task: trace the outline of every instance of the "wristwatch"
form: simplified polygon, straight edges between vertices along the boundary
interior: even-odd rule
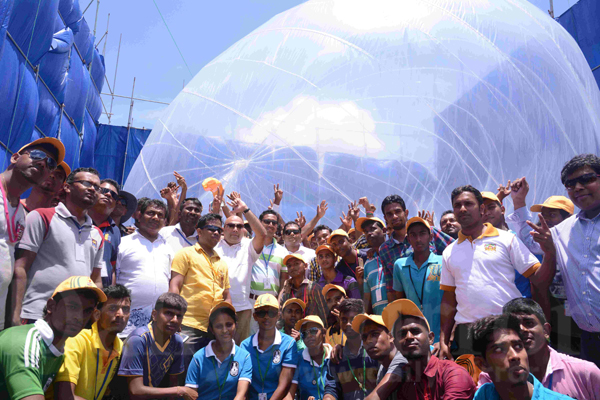
[[[246,208],[243,212],[244,215],[251,210],[248,208]]]

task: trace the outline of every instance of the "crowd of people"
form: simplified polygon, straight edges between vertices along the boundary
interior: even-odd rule
[[[600,158],[591,154],[577,155],[564,165],[559,177],[569,197],[557,194],[540,203],[527,207],[528,182],[524,176],[488,192],[469,185],[454,188],[439,222],[426,210],[410,213],[402,197],[393,193],[383,199],[379,210],[366,196],[350,204],[338,227],[321,224],[329,206],[323,200],[310,221],[299,211],[295,220],[285,221],[279,212],[285,192],[275,183],[272,203],[263,210],[251,210],[240,193],[216,190],[207,211],[198,198],[187,197],[187,181],[179,173],[160,193],[162,199],[136,198],[111,179],[102,179],[94,168],[71,169],[64,161],[65,149],[58,139],[44,138],[29,143],[11,156],[9,166],[0,175],[0,302],[0,399],[179,399],[322,400],[347,399],[600,399]],[[506,202],[511,201],[515,212],[506,216]]]

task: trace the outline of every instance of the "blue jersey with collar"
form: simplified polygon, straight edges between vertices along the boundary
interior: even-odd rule
[[[324,354],[325,358],[321,364],[315,363],[311,358],[307,348],[304,349],[298,358],[298,364],[293,377],[292,382],[298,385],[299,400],[306,400],[311,396],[317,399],[322,399],[324,395],[326,377],[329,366],[330,360],[329,356],[332,348],[329,344],[324,344],[325,350]]]
[[[571,397],[558,393],[546,388],[531,374],[529,374],[528,381],[534,385],[533,394],[531,400],[572,400]],[[479,388],[476,393],[473,400],[502,400],[497,392],[493,383],[486,383]]]
[[[295,339],[286,334],[276,330],[274,343],[264,351],[258,349],[258,332],[243,341],[240,347],[245,350],[250,354],[252,362],[252,380],[248,396],[248,400],[257,400],[259,397],[259,393],[266,393],[269,399],[277,388],[282,367],[296,368],[298,356]]]
[[[405,293],[406,298],[414,302],[417,306],[421,306],[421,298],[423,303],[421,308],[425,317],[429,323],[431,330],[435,335],[435,341],[439,341],[440,333],[440,308],[443,292],[440,288],[440,281],[442,265],[442,257],[431,252],[426,262],[418,269],[412,255],[400,259],[395,262],[393,276],[393,287],[395,291],[401,291]]]
[[[252,379],[252,361],[249,353],[245,350],[234,344],[231,354],[222,362],[217,359],[212,349],[214,339],[205,347],[196,352],[188,369],[185,385],[195,389],[201,395],[203,400],[233,399],[237,392],[238,381],[245,380],[251,383]]]

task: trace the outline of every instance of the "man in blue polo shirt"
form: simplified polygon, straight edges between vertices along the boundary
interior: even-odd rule
[[[406,224],[407,239],[414,251],[412,255],[397,260],[394,266],[393,279],[393,285],[394,291],[392,295],[394,299],[407,298],[419,306],[431,326],[431,330],[435,335],[434,342],[439,342],[440,334],[440,306],[443,293],[440,289],[440,280],[442,264],[442,257],[431,252],[429,245],[431,238],[431,228],[427,221],[419,217],[413,217]]]

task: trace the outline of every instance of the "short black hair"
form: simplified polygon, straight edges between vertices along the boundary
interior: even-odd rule
[[[225,314],[231,317],[236,324],[237,324],[237,320],[236,313],[232,310],[229,308],[225,307],[221,307],[216,310],[209,315],[209,323],[208,328],[212,328],[214,322],[219,315],[224,314]]]
[[[313,233],[314,234],[322,230],[326,230],[329,231],[330,234],[334,231],[329,227],[327,225],[321,224],[314,228]]]
[[[279,221],[279,217],[278,213],[273,210],[269,209],[267,209],[260,214],[259,219],[262,222],[264,218],[264,216],[268,215],[272,215],[276,216]]]
[[[421,222],[413,222],[406,231],[407,235],[409,231],[412,228],[420,225],[426,228],[428,227],[423,223]],[[431,229],[429,229],[430,233],[431,236]]]
[[[382,202],[381,208],[381,212],[385,214],[385,207],[391,204],[396,203],[400,204],[400,205],[403,210],[407,210],[406,209],[405,203],[401,196],[394,194],[392,195],[386,196]]]
[[[408,319],[414,320],[415,321],[424,328],[424,331],[428,333],[430,332],[430,328],[428,326],[428,321],[423,317],[414,316],[410,315],[404,315],[400,314],[394,323],[393,327],[393,333],[395,333],[398,326],[398,324],[404,325],[404,321]]]
[[[114,180],[109,178],[105,178],[100,181],[100,184],[108,183],[115,187],[117,190],[118,193],[121,189],[119,184]]]
[[[480,191],[474,187],[470,185],[463,185],[465,186],[460,186],[454,189],[451,194],[451,203],[453,204],[454,199],[464,192],[469,192],[474,194],[479,205],[483,205],[483,198]]]
[[[186,300],[181,296],[179,294],[167,292],[159,296],[155,304],[155,310],[158,311],[162,310],[164,308],[170,308],[178,310],[184,313],[187,311],[188,304]]]
[[[161,200],[155,199],[149,199],[141,204],[140,209],[140,214],[144,214],[148,207],[153,206],[162,210],[165,212],[165,219],[169,220],[169,213],[167,205]]]
[[[512,330],[518,335],[520,335],[520,320],[513,315],[509,314],[501,314],[503,315],[490,316],[480,319],[474,323],[469,330],[469,336],[473,342],[473,348],[474,354],[485,358],[486,349],[496,331],[505,329]]]
[[[197,225],[197,229],[203,229],[207,224],[208,226],[208,222],[214,220],[218,220],[222,225],[222,219],[221,215],[212,213],[210,213],[203,215],[199,220]]]
[[[367,227],[375,224],[379,226],[385,233],[385,226],[378,221],[376,220],[365,220],[361,225],[361,229],[364,231]]]
[[[71,290],[64,292],[59,292],[51,298],[58,304],[58,302],[67,296],[73,294],[77,295],[81,295],[87,299],[95,299],[96,303],[96,306],[98,306],[99,300],[99,296],[95,291],[87,289],[79,289]],[[48,314],[47,306],[44,306],[43,311],[42,310],[44,318]]]
[[[340,303],[338,309],[340,314],[354,311],[358,314],[364,313],[364,303],[362,299],[346,298]]]
[[[180,211],[182,211],[184,207],[187,202],[192,202],[192,203],[200,208],[200,210],[203,210],[203,206],[199,199],[197,198],[186,198],[180,205]]]
[[[532,299],[520,297],[515,299],[511,300],[503,306],[502,311],[505,314],[518,314],[535,315],[541,323],[542,325],[547,322],[542,309],[540,305]]]
[[[283,227],[284,232],[285,231],[289,225],[294,225],[298,226],[299,229],[301,229],[299,224],[295,221],[288,221],[288,223],[287,221]]]
[[[103,290],[108,299],[125,299],[129,298],[131,302],[131,293],[129,289],[122,285],[118,284],[117,285],[105,287]],[[99,303],[97,307],[100,310],[105,303]]]
[[[441,215],[440,220],[440,224],[442,219],[445,215],[451,214],[454,214],[454,211],[452,210],[448,210],[444,211]]]
[[[71,184],[74,182],[76,173],[85,172],[93,174],[99,177],[100,177],[99,173],[96,169],[89,167],[81,167],[72,171],[66,179],[66,183]]]
[[[593,154],[581,154],[574,157],[566,163],[563,167],[561,171],[561,181],[563,185],[567,179],[567,177],[573,173],[577,170],[586,166],[588,166],[593,169],[596,174],[600,174],[600,158]]]

